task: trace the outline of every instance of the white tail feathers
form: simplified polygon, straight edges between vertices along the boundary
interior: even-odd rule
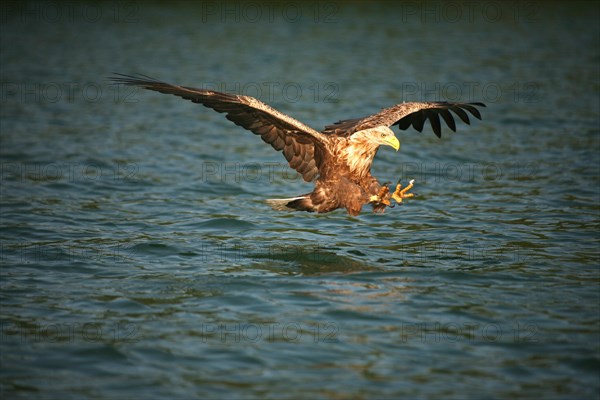
[[[297,197],[280,199],[267,199],[266,202],[268,204],[273,208],[271,209],[282,211],[294,211],[295,209],[286,205],[291,202],[297,200],[305,199],[308,197],[306,196],[301,196]]]

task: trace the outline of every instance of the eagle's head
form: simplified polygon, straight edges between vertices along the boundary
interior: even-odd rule
[[[394,133],[389,127],[385,126],[378,126],[373,128],[363,130],[355,133],[356,138],[364,143],[368,143],[372,147],[376,148],[382,145],[387,145],[393,147],[397,152],[400,147],[400,142],[396,137]]]
[[[366,129],[356,132],[350,136],[344,151],[343,155],[351,171],[359,176],[365,176],[369,171],[375,155],[380,145],[387,145],[392,147],[397,150],[400,148],[400,143],[391,129],[386,126],[377,126],[377,127]]]

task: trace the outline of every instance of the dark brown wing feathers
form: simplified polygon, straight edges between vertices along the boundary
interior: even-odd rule
[[[234,95],[208,90],[168,84],[143,75],[134,76],[119,74],[114,74],[117,76],[111,78],[114,83],[136,86],[166,94],[172,94],[213,109],[218,112],[225,113],[227,119],[244,128],[249,130],[258,135],[275,149],[282,152],[291,167],[300,173],[305,181],[312,181],[318,174],[318,166],[316,160],[320,159],[316,153],[323,150],[328,141],[327,137],[296,120],[274,109],[254,98],[247,96]]]

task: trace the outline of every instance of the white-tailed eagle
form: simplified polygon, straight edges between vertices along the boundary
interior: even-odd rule
[[[441,138],[440,116],[452,131],[457,131],[452,111],[466,124],[470,123],[467,111],[480,120],[481,116],[476,106],[485,107],[483,103],[419,102],[406,102],[386,108],[375,114],[362,118],[343,120],[328,126],[319,132],[252,97],[170,84],[142,75],[135,76],[116,74],[111,78],[114,83],[136,86],[162,93],[175,95],[226,114],[226,118],[259,136],[276,150],[281,151],[291,167],[295,170],[308,182],[316,182],[313,192],[290,198],[266,200],[272,207],[279,210],[294,210],[323,213],[344,207],[351,216],[357,216],[365,204],[372,204],[374,212],[383,212],[387,206],[393,207],[390,198],[400,203],[402,199],[413,196],[408,191],[412,186],[412,182],[402,190],[400,183],[392,194],[386,185],[381,185],[370,173],[371,165],[380,145],[388,145],[398,151],[400,144],[390,127],[396,125],[404,131],[412,125],[417,131],[422,132],[425,120],[429,120],[435,134]]]

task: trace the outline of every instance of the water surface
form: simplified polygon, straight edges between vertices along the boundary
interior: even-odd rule
[[[18,3],[2,6],[0,144],[1,392],[5,398],[482,398],[598,398],[600,388],[599,287],[599,47],[598,7],[587,3],[451,3],[428,2],[424,9],[408,3],[347,4],[334,2],[261,4],[215,3]],[[358,117],[405,100],[484,101],[483,119],[437,139],[430,130],[399,132],[401,151],[380,150],[372,170],[381,181],[416,179],[416,197],[380,216],[365,212],[354,219],[341,210],[326,215],[271,211],[263,199],[299,195],[312,189],[286,168],[283,157],[257,138],[209,109],[169,96],[110,86],[105,78],[114,72],[145,74],[172,82],[253,95],[317,129],[342,118]]]

